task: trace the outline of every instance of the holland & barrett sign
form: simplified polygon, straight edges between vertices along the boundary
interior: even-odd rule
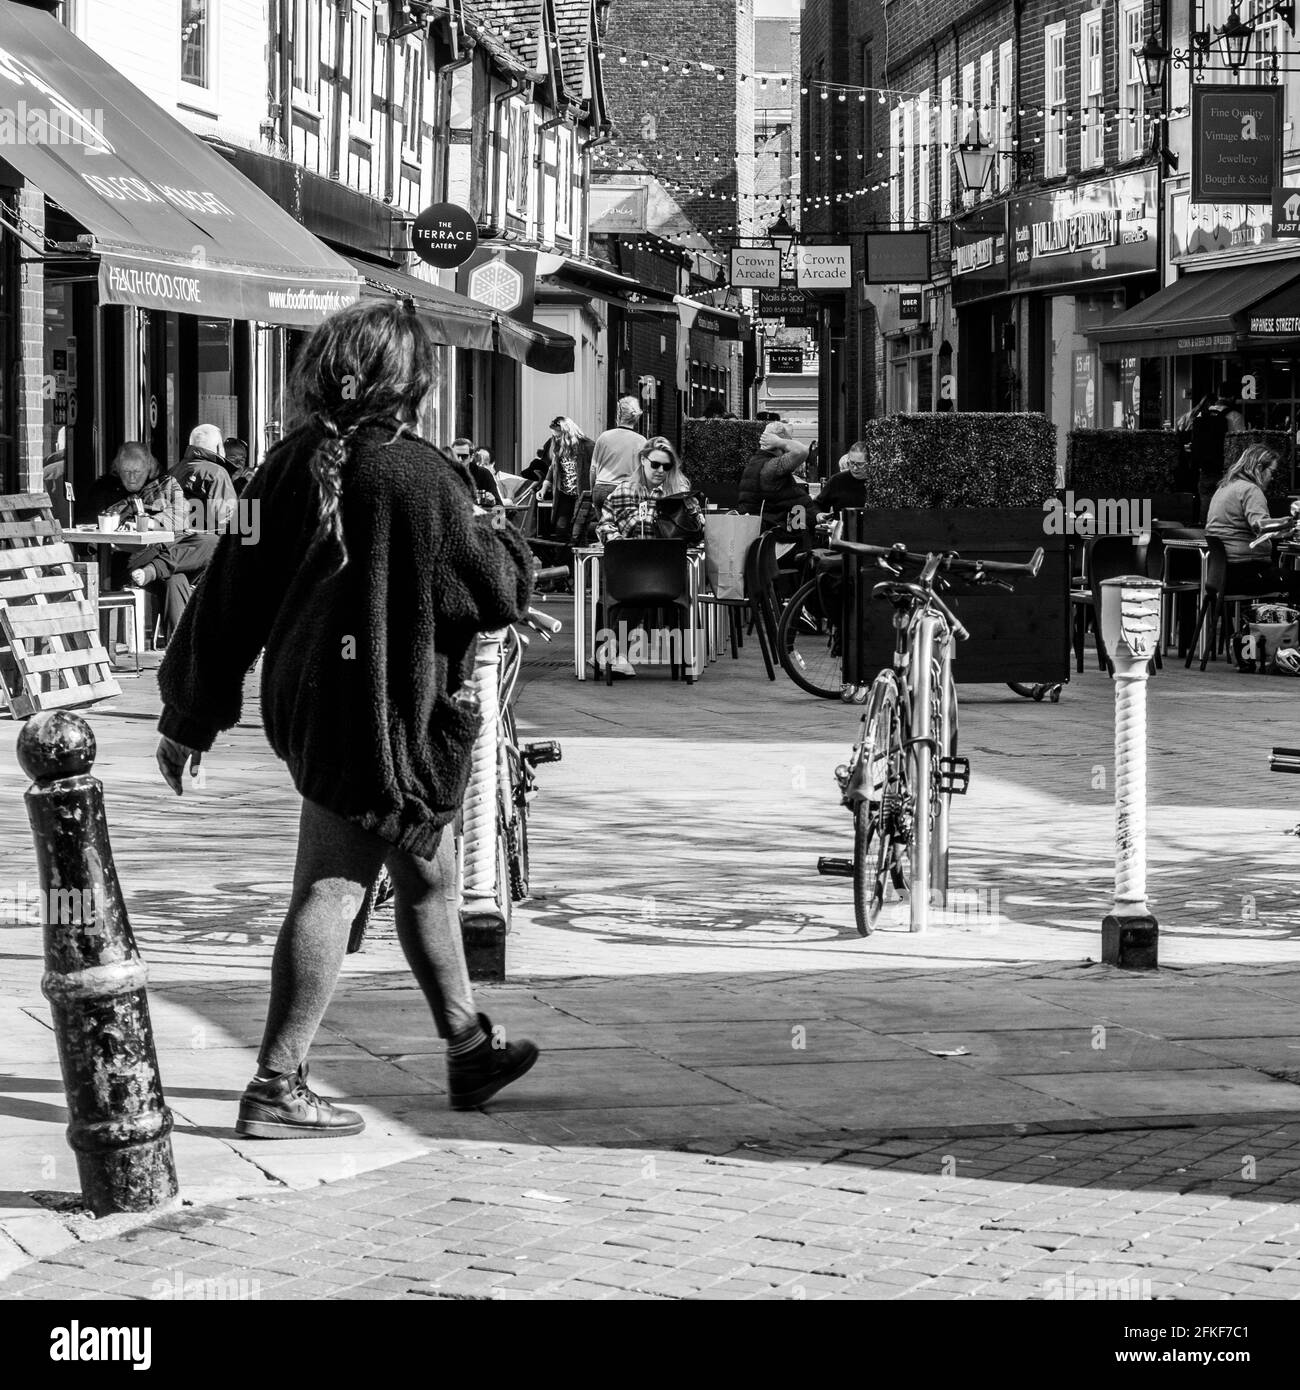
[[[1274,188],[1282,184],[1283,86],[1191,86],[1193,132],[1192,197],[1193,202],[1270,204]]]

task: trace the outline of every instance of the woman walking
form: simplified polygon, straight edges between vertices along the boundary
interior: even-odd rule
[[[594,443],[571,418],[558,416],[551,421],[552,440],[550,468],[538,498],[552,497],[551,535],[554,540],[565,541],[569,539],[577,503],[589,475]]]
[[[167,651],[159,676],[163,700],[158,761],[165,780],[180,795],[185,766],[196,768],[218,733],[239,722],[244,677],[263,648],[262,709],[267,737],[303,798],[293,892],[273,958],[270,1006],[256,1075],[241,1098],[237,1132],[260,1139],[352,1135],[365,1127],[361,1115],[334,1105],[308,1088],[305,1059],[337,982],[351,924],[367,888],[386,864],[394,885],[398,939],[447,1045],[451,1107],[472,1109],[528,1070],[539,1055],[532,1042],[505,1043],[475,1006],[449,891],[454,865],[448,826],[464,791],[479,714],[463,685],[479,633],[521,618],[529,598],[530,553],[519,536],[475,511],[475,487],[467,469],[412,432],[435,377],[432,347],[418,320],[398,305],[365,303],[341,312],[314,331],[294,372],[296,428],[273,449],[244,496],[262,512],[259,544],[225,536]]]

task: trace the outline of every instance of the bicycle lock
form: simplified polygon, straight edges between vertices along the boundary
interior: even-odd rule
[[[90,724],[74,713],[56,710],[37,714],[22,728],[17,745],[18,762],[34,784],[24,795],[35,846],[40,887],[45,969],[40,986],[50,1004],[69,1117],[67,1140],[75,1155],[85,1205],[98,1217],[121,1212],[149,1212],[172,1204],[179,1193],[170,1137],[173,1120],[162,1093],[146,994],[147,968],[136,947],[115,869],[104,809],[102,784],[90,774],[97,745]]]
[[[1147,804],[1147,686],[1149,668],[1159,640],[1161,583],[1134,575],[1102,580],[1100,622],[1103,642],[1112,664],[1115,684],[1115,773],[1116,851],[1114,903],[1102,924],[1102,960],[1127,969],[1155,969],[1158,965],[1158,924],[1148,905],[1146,876]]]
[[[505,979],[506,925],[504,906],[497,900],[497,892],[508,892],[508,884],[497,885],[498,844],[497,807],[499,744],[499,672],[504,630],[479,634],[472,673],[466,683],[481,712],[481,723],[472,751],[470,775],[463,801],[462,822],[462,873],[461,930],[470,977],[475,980],[500,982]]]

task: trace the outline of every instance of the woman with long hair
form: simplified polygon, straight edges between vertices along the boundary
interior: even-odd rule
[[[551,535],[554,539],[567,540],[570,535],[576,506],[588,479],[594,443],[571,418],[557,415],[551,422],[550,467],[538,498],[552,498]]]
[[[398,939],[447,1046],[452,1108],[476,1107],[532,1066],[538,1049],[526,1042],[504,1045],[475,1005],[447,887],[455,867],[448,833],[465,786],[480,714],[464,685],[479,632],[504,627],[527,611],[531,555],[517,533],[478,513],[469,470],[415,434],[419,411],[436,378],[432,344],[417,318],[398,305],[363,303],[340,312],[314,331],[295,369],[292,386],[296,423],[249,484],[245,500],[261,510],[258,545],[225,535],[167,651],[158,677],[164,702],[157,762],[176,794],[220,732],[239,722],[244,678],[263,648],[262,713],[267,737],[303,798],[293,891],[273,957],[270,1006],[255,1077],[241,1098],[237,1133],[262,1138],[349,1136],[363,1129],[362,1117],[315,1094],[307,1085],[306,1056],[337,982],[352,922],[368,887],[386,864],[394,886]]]
[[[1281,462],[1280,456],[1266,445],[1251,445],[1228,467],[1210,500],[1205,529],[1206,535],[1222,540],[1230,566],[1229,588],[1234,593],[1259,593],[1286,588],[1294,603],[1300,595],[1295,573],[1284,576],[1271,562],[1271,551],[1266,547],[1252,547],[1252,543],[1259,537],[1289,526],[1291,517],[1274,518],[1270,516],[1266,493]],[[1292,506],[1293,515],[1300,505]]]
[[[683,471],[676,449],[666,437],[656,436],[647,440],[638,453],[638,470],[617,486],[604,502],[597,530],[600,541],[646,535],[657,535],[658,503],[669,498],[680,498],[686,511],[703,526],[703,514],[697,499],[690,492],[690,484]]]

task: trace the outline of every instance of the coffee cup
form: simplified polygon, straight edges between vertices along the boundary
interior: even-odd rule
[[[99,515],[98,519],[99,529],[105,532],[113,532],[119,529],[120,519],[118,513],[106,513]]]

